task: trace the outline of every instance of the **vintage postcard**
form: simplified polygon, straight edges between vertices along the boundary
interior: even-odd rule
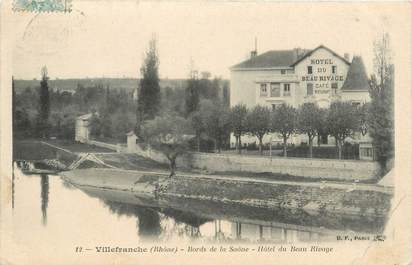
[[[1,174],[0,265],[178,264],[349,264],[412,265],[411,76],[412,7],[407,2],[176,1],[2,0],[0,17],[0,93],[1,99],[0,142]]]

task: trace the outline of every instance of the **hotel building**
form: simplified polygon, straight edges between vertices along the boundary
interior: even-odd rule
[[[243,103],[249,108],[259,104],[273,108],[280,104],[285,103],[297,108],[305,102],[312,102],[325,109],[335,100],[349,101],[356,106],[370,101],[368,77],[361,57],[355,55],[351,61],[347,53],[343,57],[326,47],[321,45],[311,50],[297,48],[289,50],[276,50],[257,55],[257,51],[252,51],[249,59],[231,67],[231,85],[230,102],[231,106]],[[306,141],[304,135],[297,135],[291,138],[290,143],[299,144]],[[255,137],[244,136],[241,141],[245,143],[257,142]],[[323,144],[334,144],[333,138],[321,140]],[[267,136],[265,142],[269,142],[269,138],[273,140],[273,136]],[[234,144],[234,139],[231,139],[231,144]]]

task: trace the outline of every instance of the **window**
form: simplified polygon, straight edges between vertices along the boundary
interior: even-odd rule
[[[270,96],[273,97],[280,97],[280,84],[278,83],[271,83],[270,88],[271,89],[270,92]]]
[[[365,157],[370,157],[370,159],[373,155],[373,149],[371,148],[364,147],[360,149],[360,156]]]
[[[266,96],[267,96],[267,84],[260,84],[260,95],[261,97]]]
[[[351,101],[352,106],[357,107],[358,107],[362,104],[359,102],[353,101],[352,103]]]
[[[281,73],[282,75],[286,74],[286,70],[285,69],[281,69]]]
[[[312,74],[313,70],[312,72],[312,66],[307,66],[307,72],[308,74]]]
[[[333,94],[337,94],[338,84],[339,83],[333,83],[331,84],[332,92]]]
[[[290,96],[291,95],[290,92],[290,84],[284,84],[283,87],[284,87],[284,91],[283,95],[286,96]]]
[[[312,83],[308,83],[307,86],[307,93],[308,97],[309,95],[313,95],[313,84]]]
[[[272,104],[272,110],[276,110],[277,104]]]
[[[336,74],[337,72],[337,66],[333,65],[332,68],[332,74]]]

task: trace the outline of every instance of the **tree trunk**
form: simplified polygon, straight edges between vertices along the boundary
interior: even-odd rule
[[[286,157],[287,157],[287,137],[284,136],[283,139],[283,156]]]
[[[214,152],[217,152],[217,140],[215,139],[213,139],[214,147]]]
[[[200,152],[200,135],[198,135],[197,138],[197,152]]]
[[[239,145],[239,139],[236,135],[235,137],[236,143],[235,144],[235,148],[238,153]]]
[[[238,145],[239,143],[238,153],[241,154],[242,150],[241,136],[239,136],[239,138]]]
[[[263,154],[263,139],[262,138],[264,137],[259,137],[259,152],[262,157]]]
[[[313,158],[313,139],[310,135],[309,137],[309,157],[312,158]]]
[[[342,158],[342,144],[341,140],[338,140],[337,145],[338,143],[338,159],[341,160]]]
[[[176,167],[176,157],[171,157],[173,158],[169,158],[170,164],[170,173],[169,178],[170,178],[175,175]]]

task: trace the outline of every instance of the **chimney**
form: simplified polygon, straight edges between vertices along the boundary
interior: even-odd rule
[[[255,37],[255,48],[252,52],[251,50],[251,56],[250,57],[252,58],[257,56],[257,37]]]
[[[294,51],[296,60],[300,59],[302,57],[303,53],[303,52],[302,48],[298,47],[293,49],[295,50]]]
[[[349,61],[350,63],[350,57],[349,53],[344,53],[344,56],[345,60]]]

